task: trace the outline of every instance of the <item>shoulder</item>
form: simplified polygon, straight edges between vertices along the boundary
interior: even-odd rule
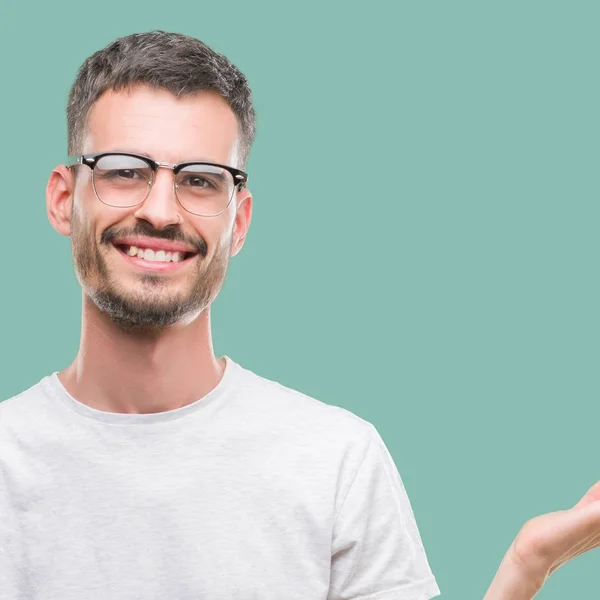
[[[46,405],[48,396],[48,381],[51,376],[47,376],[25,390],[0,402],[0,428],[9,428],[13,429],[22,425],[26,426],[38,420],[43,412],[43,407]]]
[[[265,377],[257,374],[250,370],[236,365],[240,372],[239,383],[241,387],[240,396],[247,410],[270,422],[272,426],[279,426],[292,430],[300,431],[314,438],[351,441],[352,445],[366,449],[372,438],[375,428],[371,423],[347,409],[324,401]]]

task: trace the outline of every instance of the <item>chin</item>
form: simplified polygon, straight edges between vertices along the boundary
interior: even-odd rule
[[[171,294],[166,298],[149,301],[148,296],[139,293],[123,294],[107,288],[88,291],[88,296],[98,309],[115,323],[128,330],[138,328],[164,328],[189,319],[192,314],[192,320],[198,313],[198,307],[193,303]]]

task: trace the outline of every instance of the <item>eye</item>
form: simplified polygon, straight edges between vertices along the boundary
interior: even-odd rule
[[[213,184],[206,178],[202,176],[198,175],[189,175],[182,178],[181,184],[184,185],[197,188],[208,188],[213,187]]]
[[[102,177],[109,179],[125,179],[130,180],[142,177],[142,174],[138,170],[128,169],[113,169],[115,170],[101,171]]]
[[[134,156],[124,155],[115,155],[109,154],[99,158],[94,171],[95,177],[115,183],[132,183],[151,178],[151,168],[146,162]]]

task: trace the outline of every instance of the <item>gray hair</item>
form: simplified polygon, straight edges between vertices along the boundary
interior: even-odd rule
[[[104,92],[110,90],[119,91],[141,84],[168,91],[178,97],[195,94],[200,91],[214,91],[224,98],[238,119],[240,133],[241,167],[245,166],[254,139],[256,126],[251,91],[246,77],[224,56],[214,51],[200,40],[186,35],[161,31],[154,31],[121,37],[87,58],[81,66],[69,94],[67,109],[68,139],[68,154],[73,155],[81,153],[88,115],[93,105]]]

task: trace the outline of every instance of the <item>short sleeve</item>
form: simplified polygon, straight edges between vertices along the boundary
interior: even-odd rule
[[[330,584],[327,600],[428,600],[441,594],[430,568],[408,497],[399,473],[391,456],[375,427],[371,425],[372,435],[363,459],[346,496],[343,500],[336,516],[333,533]]]

